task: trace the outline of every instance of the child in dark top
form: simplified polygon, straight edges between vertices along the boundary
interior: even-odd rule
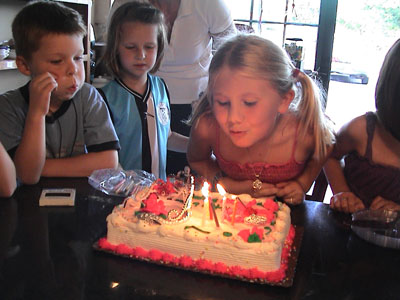
[[[400,210],[400,82],[400,39],[391,48],[387,54],[380,71],[375,93],[376,112],[369,112],[352,120],[339,131],[333,153],[326,163],[325,169],[333,194],[330,205],[333,209],[350,213],[367,208],[372,209],[383,209]],[[340,166],[340,161],[344,156],[344,167]]]
[[[14,161],[18,178],[24,183],[35,184],[41,176],[89,176],[94,169],[117,167],[119,143],[106,106],[96,89],[84,82],[83,50],[83,38],[87,32],[81,17],[76,11],[56,2],[39,1],[28,4],[18,13],[13,22],[12,27],[17,56],[16,61],[19,71],[23,74],[31,77],[31,81],[26,85],[16,90],[10,91],[0,96],[0,140]]]

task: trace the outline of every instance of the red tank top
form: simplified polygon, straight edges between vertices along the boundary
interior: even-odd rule
[[[225,160],[222,156],[219,150],[219,141],[220,137],[219,128],[217,128],[217,133],[216,148],[214,151],[220,169],[229,177],[236,180],[255,180],[257,174],[262,182],[271,183],[277,183],[291,180],[299,176],[303,171],[305,167],[305,162],[297,162],[294,157],[297,141],[297,128],[295,139],[293,145],[291,157],[288,162],[281,164],[271,164],[263,162],[246,163],[242,164],[238,162]]]

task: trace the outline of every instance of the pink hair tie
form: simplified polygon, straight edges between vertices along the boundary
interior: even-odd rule
[[[297,78],[300,72],[301,71],[297,68],[293,70],[292,74],[293,78]]]

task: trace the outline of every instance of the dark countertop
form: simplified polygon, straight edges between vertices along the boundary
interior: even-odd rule
[[[98,239],[106,234],[106,217],[115,205],[122,202],[122,198],[108,196],[92,188],[87,182],[87,178],[61,178],[57,179],[42,179],[37,185],[20,187],[12,199],[0,199],[0,299],[172,299],[176,300],[191,299],[331,299],[400,299],[400,251],[381,247],[365,242],[352,233],[349,224],[349,216],[331,211],[326,204],[309,201],[292,209],[292,223],[304,230],[292,287],[282,287],[254,284],[166,267],[129,259],[94,250],[93,245]],[[38,207],[40,189],[49,187],[58,188],[77,188],[75,207]],[[112,283],[118,283],[117,287],[111,288]]]

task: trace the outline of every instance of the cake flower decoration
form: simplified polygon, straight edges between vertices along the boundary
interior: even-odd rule
[[[158,224],[174,224],[184,222],[190,217],[191,213],[191,208],[192,200],[194,189],[194,179],[192,175],[190,179],[191,181],[190,191],[187,197],[180,212],[175,209],[171,209],[167,214],[164,204],[161,200],[157,201],[157,194],[155,193],[150,194],[148,198],[143,201],[144,207],[142,207],[139,214],[136,214],[137,217],[148,222],[154,222]]]
[[[161,195],[166,196],[175,192],[177,192],[176,191],[172,183],[168,180],[166,182],[162,181],[164,180],[158,179],[156,183],[157,183],[156,188],[158,194]]]
[[[157,200],[157,196],[155,193],[151,193],[146,200],[143,200],[144,206],[144,207],[140,210],[144,212],[148,212],[152,213],[156,215],[163,215],[165,216],[167,214],[163,201],[159,200],[158,202]]]
[[[260,228],[256,226],[254,226],[253,225],[251,233],[249,229],[247,229],[241,230],[238,234],[244,241],[250,243],[261,242],[261,241],[263,238],[263,228]]]

